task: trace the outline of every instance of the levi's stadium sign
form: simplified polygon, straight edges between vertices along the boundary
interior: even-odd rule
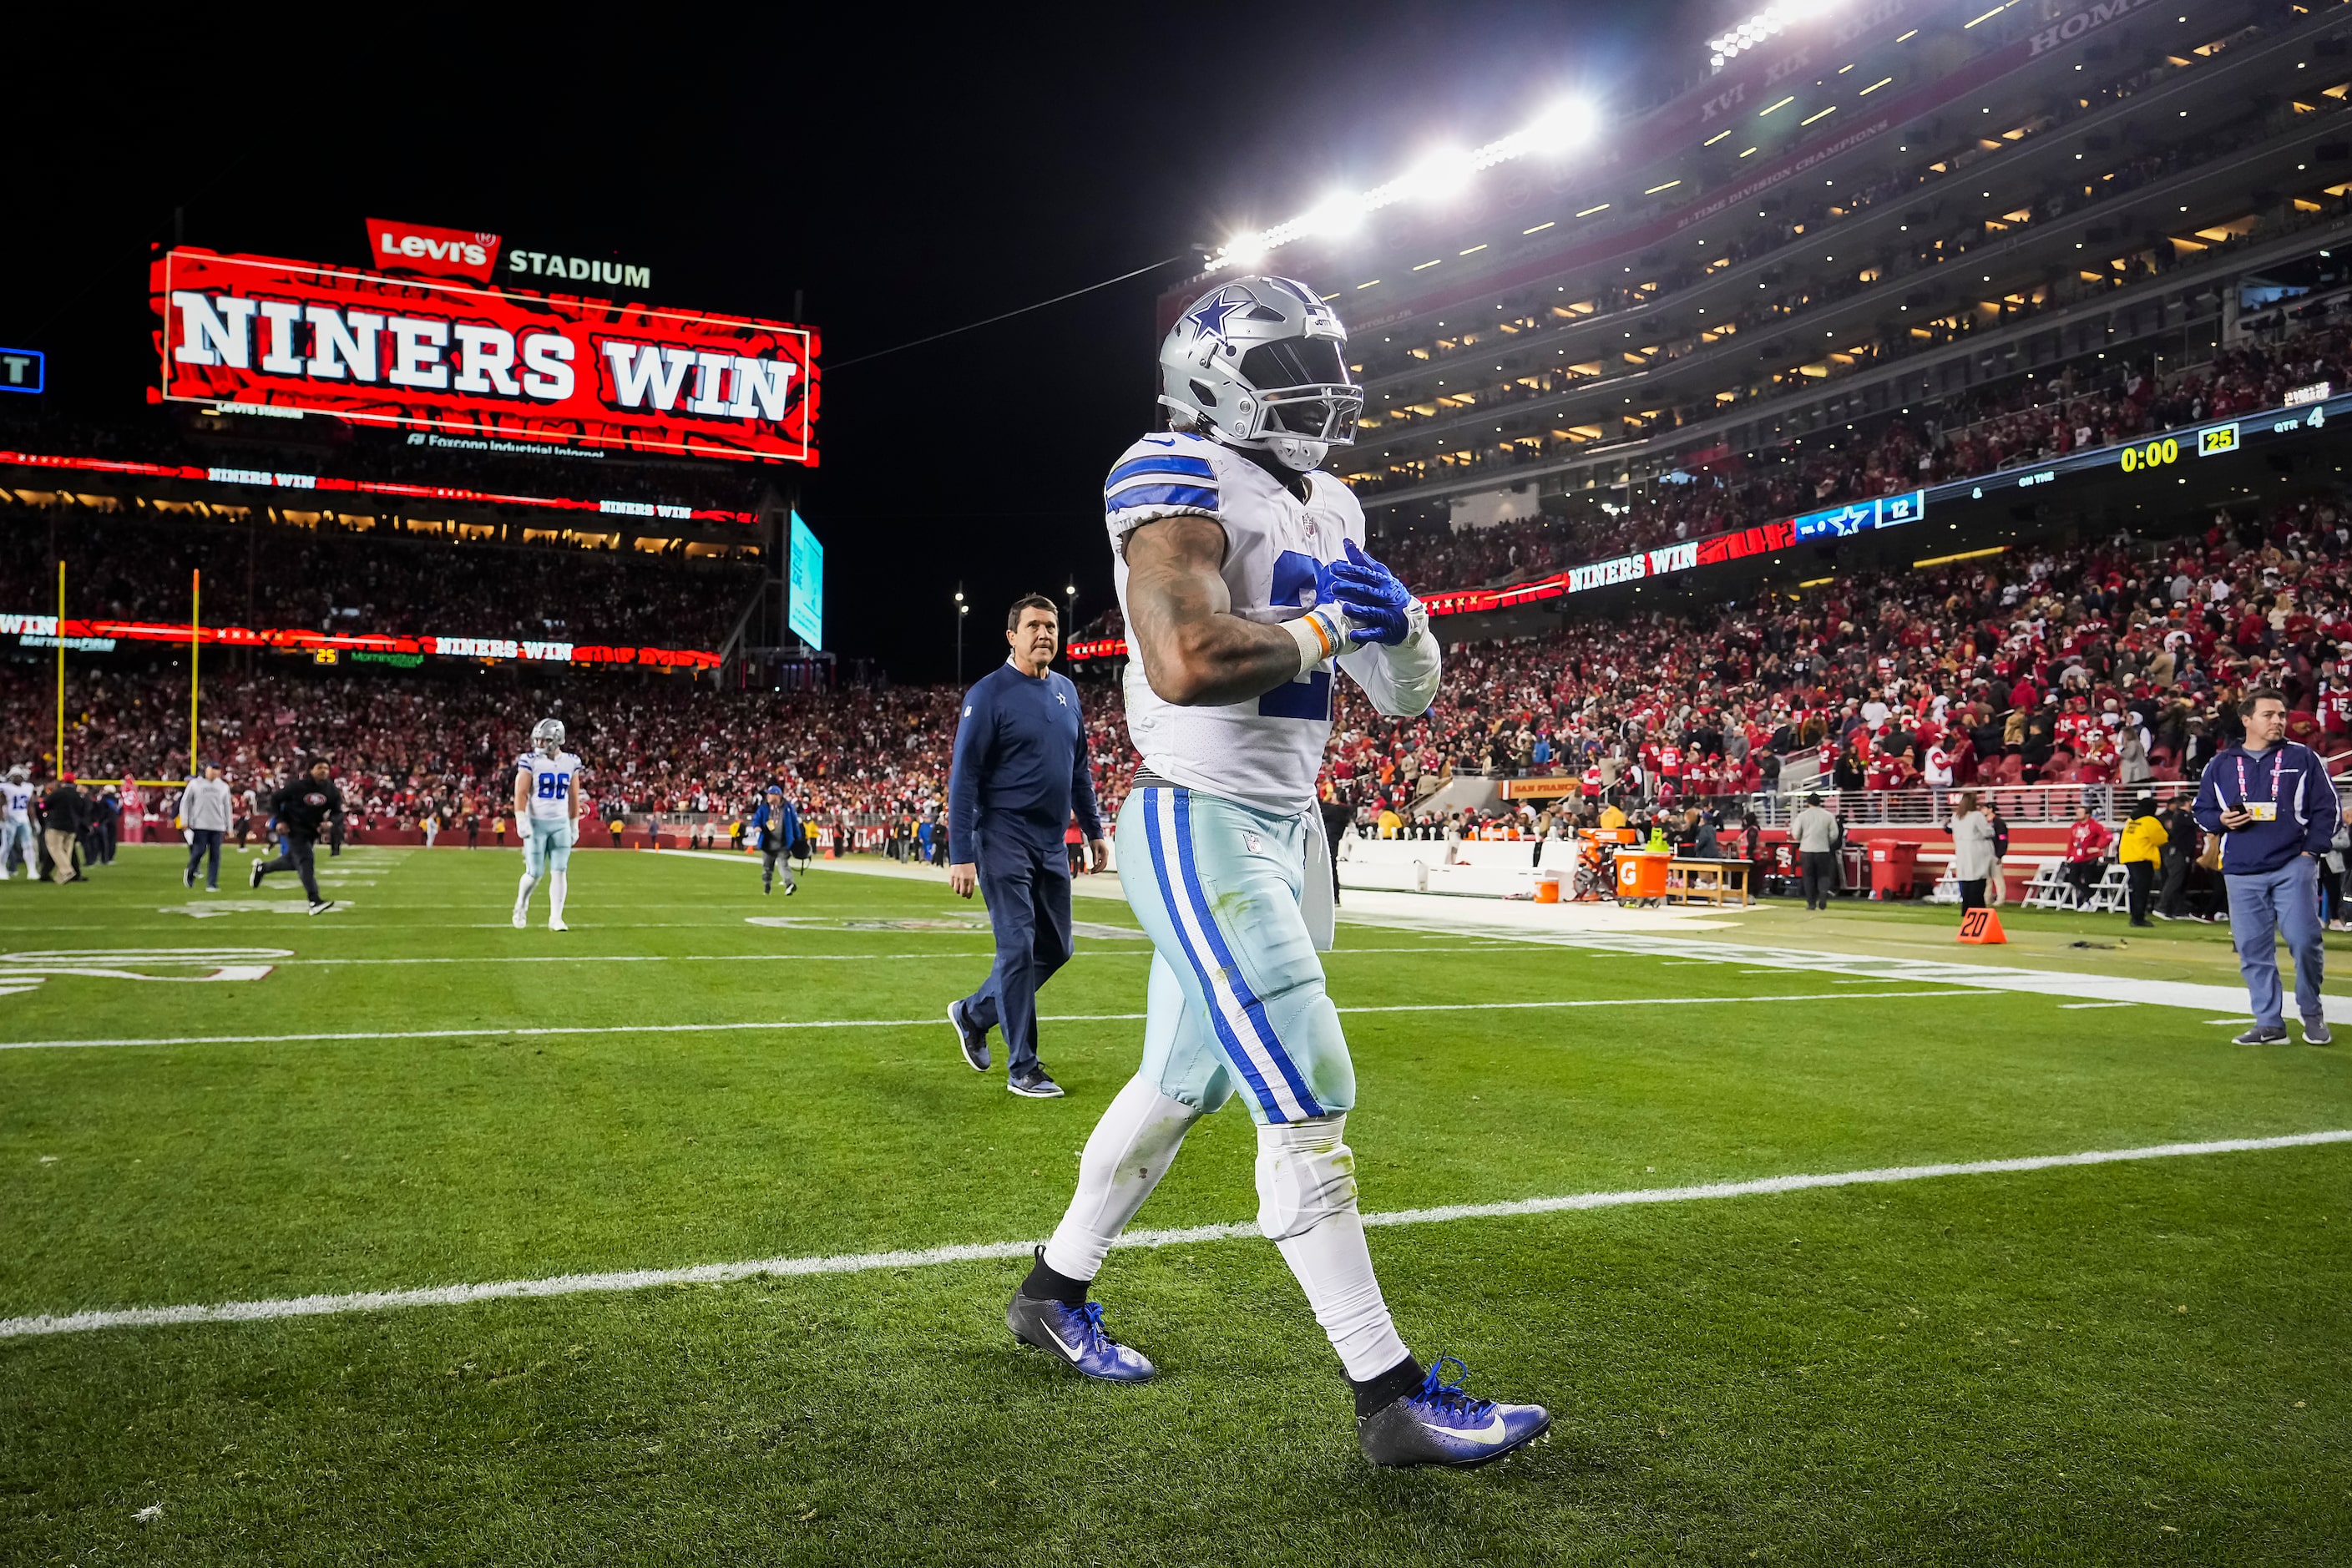
[[[394,278],[301,262],[176,248],[153,262],[150,274],[163,400],[285,407],[362,422],[456,434],[690,456],[814,463],[817,334],[802,326],[507,290],[431,278]]]

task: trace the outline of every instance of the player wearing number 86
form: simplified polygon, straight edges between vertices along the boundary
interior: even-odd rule
[[[518,930],[526,927],[530,896],[542,878],[549,883],[549,930],[566,931],[563,911],[567,895],[569,855],[577,840],[581,796],[577,784],[582,767],[579,758],[563,750],[565,731],[562,721],[549,717],[532,730],[533,749],[518,759],[513,805],[526,858],[511,921]]]

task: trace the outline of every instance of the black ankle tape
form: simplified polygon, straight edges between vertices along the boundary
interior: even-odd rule
[[[1355,1396],[1357,1415],[1360,1418],[1370,1415],[1419,1388],[1425,1380],[1424,1369],[1411,1354],[1390,1369],[1364,1381],[1349,1380]]]
[[[1051,1268],[1045,1260],[1045,1249],[1040,1247],[1035,1249],[1034,1267],[1021,1287],[1021,1294],[1031,1299],[1057,1300],[1074,1308],[1085,1304],[1091,1281],[1073,1279]]]

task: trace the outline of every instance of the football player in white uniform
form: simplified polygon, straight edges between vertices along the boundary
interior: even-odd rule
[[[1141,1070],[1116,1097],[1087,1143],[1071,1206],[1007,1309],[1013,1334],[1097,1378],[1133,1383],[1153,1375],[1150,1361],[1108,1336],[1088,1290],[1114,1240],[1171,1165],[1191,1124],[1240,1092],[1257,1124],[1258,1224],[1292,1269],[1354,1387],[1360,1448],[1374,1464],[1475,1466],[1512,1452],[1549,1427],[1542,1407],[1475,1399],[1408,1352],[1391,1321],[1367,1252],[1344,1122],[1357,1095],[1345,1038],[1316,952],[1331,945],[1335,893],[1314,790],[1330,725],[1332,668],[1345,670],[1385,715],[1424,712],[1440,684],[1441,655],[1422,605],[1365,550],[1362,510],[1347,486],[1318,469],[1330,446],[1350,441],[1363,396],[1345,365],[1345,330],[1312,289],[1280,277],[1244,277],[1214,289],[1184,312],[1161,347],[1161,386],[1172,429],[1136,442],[1111,469],[1104,495],[1119,599],[1129,629],[1125,697],[1132,740],[1144,761],[1118,821],[1118,862],[1133,909],[1155,945]]]
[[[518,760],[513,805],[526,860],[512,916],[515,928],[526,928],[530,898],[543,876],[550,889],[548,930],[568,930],[562,916],[568,889],[568,859],[578,835],[578,820],[582,806],[578,781],[582,767],[579,758],[564,751],[565,730],[560,720],[542,719],[532,731],[533,749]]]
[[[38,861],[32,809],[33,789],[29,781],[29,770],[21,763],[9,770],[5,784],[0,784],[0,805],[5,805],[5,822],[0,825],[0,880],[10,876],[8,867],[13,860],[21,859],[28,881],[37,878]]]

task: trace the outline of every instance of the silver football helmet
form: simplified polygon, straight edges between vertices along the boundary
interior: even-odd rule
[[[1319,468],[1331,446],[1351,444],[1363,402],[1363,389],[1353,381],[1345,359],[1346,331],[1327,303],[1307,286],[1284,277],[1247,276],[1226,282],[1194,302],[1176,321],[1160,350],[1161,391],[1159,402],[1227,446],[1268,451],[1287,468],[1302,472]]]
[[[535,727],[530,737],[535,745],[544,755],[552,758],[562,752],[565,739],[565,728],[561,721],[551,718],[541,720]]]

